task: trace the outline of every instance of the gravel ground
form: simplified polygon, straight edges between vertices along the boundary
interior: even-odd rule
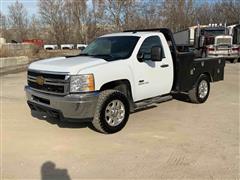
[[[212,84],[209,98],[206,103],[198,105],[176,100],[169,101],[139,112],[131,114],[130,118],[125,128],[119,133],[112,135],[105,135],[95,132],[88,124],[70,123],[57,123],[53,121],[40,120],[32,117],[26,103],[24,89],[26,82],[26,72],[22,73],[1,76],[1,100],[2,104],[1,121],[1,143],[2,147],[1,158],[1,178],[6,179],[75,179],[98,178],[107,179],[132,179],[137,178],[152,179],[239,179],[239,87],[240,63],[236,64],[227,64],[225,70],[225,80]]]

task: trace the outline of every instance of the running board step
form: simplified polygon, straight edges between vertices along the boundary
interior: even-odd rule
[[[168,96],[160,96],[145,100],[135,103],[135,109],[141,108],[155,103],[159,103],[171,100],[174,98],[170,95],[166,95]]]

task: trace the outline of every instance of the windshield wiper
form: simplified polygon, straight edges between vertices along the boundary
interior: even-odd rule
[[[81,54],[74,55],[70,55],[64,56],[67,58],[75,57],[82,56],[90,56],[86,53],[79,53]]]
[[[121,57],[115,57],[110,54],[91,54],[85,53],[81,53],[77,55],[74,55],[66,56],[67,58],[81,56],[89,56],[97,58],[101,58],[107,61],[111,61],[115,60],[122,59]]]
[[[81,53],[77,56],[91,56],[87,53]]]
[[[107,61],[110,60],[114,60],[115,58],[115,57],[109,54],[96,54],[91,56],[95,57],[99,57],[102,58]]]

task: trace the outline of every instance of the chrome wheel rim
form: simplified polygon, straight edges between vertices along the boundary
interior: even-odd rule
[[[105,119],[108,124],[108,125],[112,126],[116,126],[118,125],[124,120],[125,116],[125,107],[123,103],[119,100],[114,100],[109,103],[108,104],[105,110]]]
[[[198,92],[199,97],[202,99],[206,97],[208,92],[208,84],[206,80],[202,80],[199,85]]]

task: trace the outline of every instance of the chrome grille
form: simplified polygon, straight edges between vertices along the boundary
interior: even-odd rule
[[[232,43],[232,39],[230,38],[217,38],[217,43],[215,44],[219,45],[223,44],[227,45],[231,45]]]
[[[32,88],[38,91],[46,93],[60,95],[64,95],[68,93],[69,91],[69,81],[67,73],[63,74],[59,74],[52,72],[44,72],[30,71],[29,69],[28,74],[28,85]],[[38,80],[40,77],[42,80],[41,84],[40,82],[39,84]]]

